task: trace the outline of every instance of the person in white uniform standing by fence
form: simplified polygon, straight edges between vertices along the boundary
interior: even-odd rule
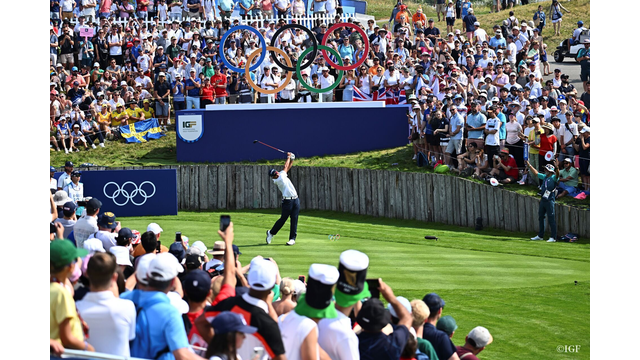
[[[274,169],[269,170],[269,175],[282,194],[282,213],[280,217],[273,226],[271,230],[268,230],[266,240],[267,244],[271,243],[273,236],[275,236],[285,223],[289,217],[291,217],[290,228],[290,233],[289,240],[285,245],[294,245],[297,234],[297,227],[300,205],[298,195],[295,188],[291,182],[287,174],[292,165],[292,160],[295,160],[295,155],[289,152],[287,155],[287,160],[284,169],[279,172]]]

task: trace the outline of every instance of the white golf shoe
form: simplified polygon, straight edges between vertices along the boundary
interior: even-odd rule
[[[272,240],[273,236],[273,235],[270,234],[269,230],[267,230],[266,235],[267,233],[266,242],[268,244],[270,244]]]
[[[295,240],[294,239],[290,239],[286,244],[287,245],[293,245],[295,244]]]
[[[542,240],[544,239],[538,236],[534,236],[536,237],[534,237],[530,239],[535,241],[536,240]]]
[[[552,243],[557,241],[555,239],[551,237],[551,239],[550,237],[548,241],[547,239],[547,242]]]

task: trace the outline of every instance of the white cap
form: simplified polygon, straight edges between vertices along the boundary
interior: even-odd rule
[[[297,279],[295,280],[294,281],[294,293],[297,297],[298,296],[301,294],[306,293],[306,286],[301,280]]]
[[[126,81],[121,81],[120,85],[125,85],[126,86],[127,85]]]
[[[93,67],[100,67],[100,64],[97,62],[96,61],[93,65]]]
[[[474,21],[474,26],[480,26],[480,24],[477,20],[475,23]]]
[[[251,262],[251,263],[248,275],[248,282],[251,288],[259,291],[272,289],[276,282],[277,273],[278,271],[274,263],[263,258],[256,257]]]
[[[157,223],[150,223],[147,228],[147,231],[151,231],[155,233],[156,235],[164,231],[163,230]]]
[[[135,87],[142,86],[141,83],[136,82],[135,85]]]
[[[326,285],[331,285],[336,284],[339,278],[339,273],[338,269],[334,266],[325,264],[312,264],[309,269],[309,277]]]
[[[174,291],[169,291],[171,292],[167,293],[167,297],[169,298],[170,304],[174,306],[181,314],[185,314],[189,312],[189,306],[187,302],[183,300],[181,296],[176,292]]]
[[[133,266],[130,260],[129,254],[129,250],[127,247],[121,246],[112,246],[109,251],[116,257],[116,262],[118,265],[122,265]]]
[[[347,250],[341,253],[339,260],[342,265],[349,270],[354,271],[361,271],[367,269],[369,264],[369,260],[368,256],[364,253],[357,250]]]
[[[147,275],[148,279],[153,279],[159,281],[167,281],[172,280],[178,276],[178,274],[184,271],[184,269],[177,259],[173,254],[169,253],[161,253],[156,255],[155,259],[152,260],[147,271]]]
[[[412,313],[412,309],[410,301],[406,298],[402,296],[398,296],[397,299],[403,307],[405,307],[410,314]],[[398,316],[395,310],[391,304],[388,304],[387,308],[392,316],[398,318]]]
[[[565,99],[561,99],[559,102],[559,103],[563,103],[567,104],[567,101]]]
[[[161,72],[157,75],[160,77],[161,76],[165,77],[166,76],[164,72]]]
[[[102,241],[96,238],[92,238],[85,240],[83,244],[83,248],[88,251],[89,251],[89,254],[93,254],[97,252],[106,252],[106,251],[103,246]]]
[[[97,93],[97,95],[98,97],[103,96],[104,96],[104,93],[100,91],[100,92]]]
[[[584,127],[580,130],[580,133],[590,132],[590,128],[586,126]]]
[[[152,260],[154,260],[157,255],[153,253],[149,253],[141,256],[137,261],[136,268],[136,280],[144,285],[148,285],[147,276],[147,271]]]
[[[484,347],[493,342],[493,338],[487,329],[481,326],[478,326],[470,331],[467,338],[474,340],[478,348]]]
[[[205,244],[201,241],[196,241],[191,245],[192,249],[193,247],[198,248],[202,251],[203,255],[207,250],[207,248]]]
[[[501,100],[497,97],[493,97],[491,100],[491,102],[498,102]]]

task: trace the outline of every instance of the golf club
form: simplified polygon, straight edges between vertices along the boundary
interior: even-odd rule
[[[263,145],[278,151],[282,153],[286,154],[286,152],[277,148],[262,142],[258,140],[254,140],[253,143],[259,143]]]

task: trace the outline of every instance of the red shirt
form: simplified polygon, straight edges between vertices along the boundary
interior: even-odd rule
[[[202,92],[201,98],[204,99],[210,100],[211,102],[215,101],[213,99],[214,90],[213,86],[209,85],[210,86],[204,86],[201,88]]]
[[[515,179],[519,178],[518,177],[518,171],[517,164],[515,160],[512,156],[510,156],[505,160],[501,160],[501,163],[506,166],[512,168],[509,170],[504,172],[509,176]]]
[[[215,89],[216,97],[224,97],[228,96],[226,89],[227,80],[226,75],[221,75],[223,74],[216,73],[216,74],[212,76],[210,81],[213,86],[216,86]],[[224,87],[217,87],[217,84],[218,85],[224,85]]]
[[[541,136],[540,134],[540,142],[539,147],[540,145],[539,153],[540,155],[545,156],[548,151],[553,151],[553,146],[557,141],[556,135],[546,136],[546,134],[542,134]]]

